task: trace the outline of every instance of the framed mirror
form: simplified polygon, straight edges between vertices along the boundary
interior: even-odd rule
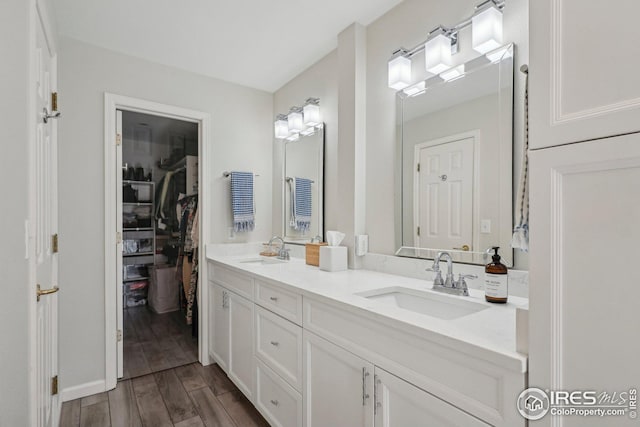
[[[284,140],[284,164],[282,196],[283,238],[287,243],[306,243],[316,236],[324,237],[324,126],[319,126],[304,134],[300,133],[297,140]]]
[[[508,265],[513,265],[513,252],[510,246],[513,220],[512,171],[513,126],[513,45],[508,45],[455,68],[461,73],[451,73],[449,80],[436,76],[398,92],[398,152],[397,181],[401,195],[397,209],[399,234],[397,255],[433,259],[438,251],[449,251],[456,262],[485,264],[484,251],[493,246],[501,246],[501,254]]]

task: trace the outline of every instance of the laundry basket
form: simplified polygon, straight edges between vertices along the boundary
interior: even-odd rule
[[[149,285],[148,298],[148,305],[153,311],[160,314],[179,310],[179,283],[175,276],[175,266],[156,266],[151,268],[151,281]]]

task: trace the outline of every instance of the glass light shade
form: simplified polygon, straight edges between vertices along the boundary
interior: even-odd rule
[[[298,133],[305,129],[303,122],[303,115],[300,109],[292,109],[287,116],[288,118],[289,131],[292,133]]]
[[[283,139],[287,137],[289,134],[288,122],[286,116],[279,116],[275,122],[274,123],[275,137],[279,139]]]
[[[403,90],[403,92],[409,96],[413,96],[420,93],[424,91],[426,87],[425,81],[421,81]]]
[[[320,116],[320,105],[313,103],[308,103],[304,106],[303,111],[304,121],[304,125],[313,127],[318,125],[321,121]]]
[[[439,74],[451,67],[451,39],[444,34],[439,34],[425,42],[425,64],[426,70],[434,74]]]
[[[411,59],[401,55],[390,60],[388,64],[388,86],[396,91],[404,89],[411,84]]]
[[[493,5],[476,13],[472,18],[472,43],[473,49],[482,54],[484,54],[501,46],[503,39],[503,14],[498,8]]]
[[[443,80],[447,81],[450,81],[461,77],[464,76],[465,70],[465,66],[466,65],[462,64],[460,65],[452,68],[441,73],[440,72],[440,76]]]

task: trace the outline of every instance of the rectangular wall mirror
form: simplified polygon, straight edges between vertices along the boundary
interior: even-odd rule
[[[513,265],[513,252],[510,246],[513,218],[512,175],[513,119],[513,45],[509,45],[455,68],[463,73],[449,80],[436,76],[398,92],[398,144],[399,160],[397,181],[401,195],[396,212],[400,237],[397,242],[397,255],[432,259],[440,251],[449,251],[455,261],[474,264],[486,264],[483,253],[488,247],[499,246],[507,265]]]
[[[282,203],[284,240],[289,243],[306,243],[316,236],[324,237],[324,126],[312,129],[313,133],[305,135],[301,133],[298,139],[293,141],[285,140],[284,151],[284,170],[283,174]]]

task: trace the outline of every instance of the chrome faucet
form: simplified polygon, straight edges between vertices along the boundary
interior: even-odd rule
[[[453,273],[453,261],[449,252],[439,252],[434,260],[432,268],[426,270],[436,272],[433,282],[433,290],[450,294],[468,296],[468,288],[465,279],[471,278],[476,279],[477,275],[466,275],[460,274],[458,280],[454,280]],[[440,261],[445,258],[447,262],[447,272],[445,280],[443,282],[440,266]]]
[[[268,242],[269,248],[272,248],[272,244],[275,240],[279,240],[281,244],[278,254],[277,258],[283,260],[288,260],[290,259],[289,250],[285,248],[285,243],[282,237],[277,236],[273,236]]]

